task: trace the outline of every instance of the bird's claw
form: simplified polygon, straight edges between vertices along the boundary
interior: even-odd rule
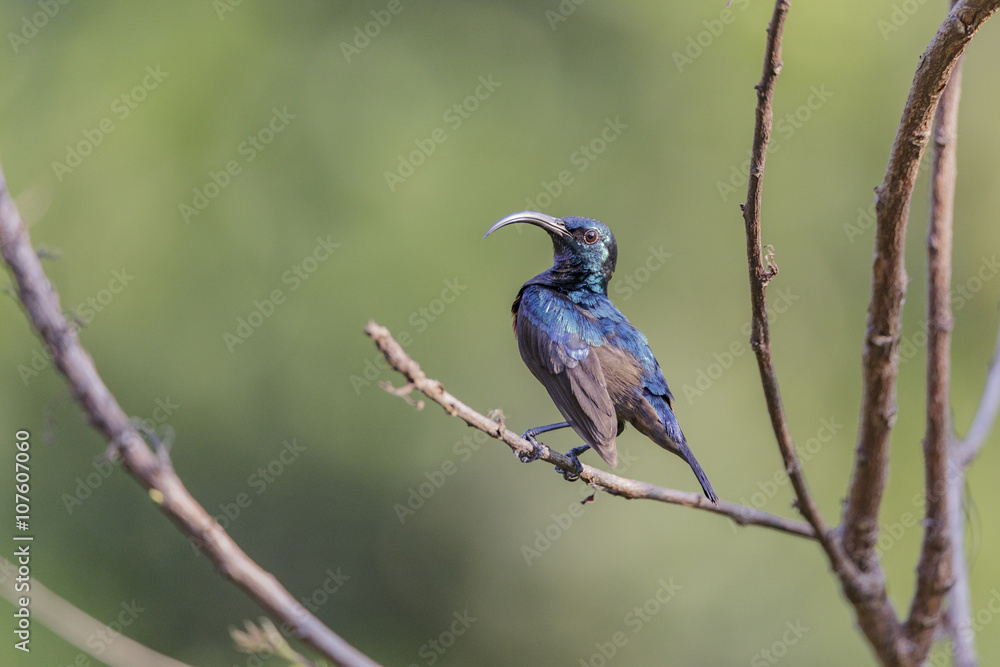
[[[533,447],[532,451],[529,453],[519,453],[515,452],[515,454],[522,463],[531,463],[541,458],[541,445],[535,438],[531,428],[522,435],[522,438],[529,441]]]
[[[581,448],[573,448],[565,455],[570,458],[574,464],[574,471],[567,471],[560,468],[555,469],[561,474],[566,481],[571,482],[578,481],[583,471],[583,466],[578,458],[578,454],[587,449],[587,447]]]

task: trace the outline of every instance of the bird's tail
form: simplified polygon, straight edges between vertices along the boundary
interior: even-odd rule
[[[661,399],[654,402],[647,393],[647,398],[656,409],[663,427],[662,431],[654,436],[650,436],[661,446],[678,455],[688,463],[700,484],[705,494],[713,503],[718,504],[718,498],[706,474],[686,443],[686,439],[669,404]]]
[[[692,469],[705,494],[713,503],[718,504],[718,498],[706,474],[691,451],[685,443],[679,448],[681,456],[689,465]]]

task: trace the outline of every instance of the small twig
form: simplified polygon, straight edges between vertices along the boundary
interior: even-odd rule
[[[491,419],[472,409],[446,391],[440,382],[427,377],[416,362],[406,354],[387,329],[372,321],[366,326],[365,331],[385,357],[390,365],[407,379],[408,384],[442,407],[447,413],[461,419],[471,426],[508,445],[517,456],[526,457],[534,455],[566,472],[575,472],[574,460],[540,443],[537,451],[531,443],[508,429],[500,422]],[[807,538],[815,538],[815,533],[809,525],[738,504],[722,501],[715,505],[701,494],[668,489],[639,481],[625,478],[582,464],[581,481],[615,495],[630,499],[645,499],[692,507],[728,517],[740,525],[756,525]]]
[[[239,650],[246,653],[276,655],[294,665],[300,665],[304,667],[316,667],[315,664],[293,649],[284,637],[269,619],[262,617],[259,626],[249,620],[245,621],[245,631],[230,627],[230,635]]]
[[[418,410],[423,410],[425,403],[421,400],[415,400],[410,395],[415,387],[413,383],[409,383],[398,388],[394,387],[390,382],[384,381],[379,383],[380,387],[387,392],[396,396],[403,398],[409,405],[413,406]]]
[[[61,310],[58,295],[46,276],[11,196],[0,167],[0,251],[15,277],[19,296],[29,319],[48,347],[55,365],[65,377],[92,426],[107,438],[131,475],[146,489],[158,506],[188,538],[204,552],[224,576],[230,579],[266,610],[294,629],[295,633],[319,652],[340,665],[371,667],[378,665],[324,625],[279,583],[277,579],[254,562],[192,496],[171,466],[167,465],[148,447],[98,373],[92,359],[80,344],[74,328],[70,327]]]

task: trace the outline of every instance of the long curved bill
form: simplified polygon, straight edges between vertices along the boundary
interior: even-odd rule
[[[491,226],[483,236],[484,239],[492,233],[505,226],[516,223],[526,223],[538,226],[553,234],[560,236],[571,236],[564,222],[559,219],[543,213],[531,211],[522,211],[506,216]]]

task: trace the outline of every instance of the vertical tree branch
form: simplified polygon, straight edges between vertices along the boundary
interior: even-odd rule
[[[788,426],[771,353],[770,336],[765,297],[766,286],[779,270],[770,257],[765,255],[762,247],[761,213],[763,181],[766,154],[773,123],[773,98],[776,79],[782,68],[782,48],[781,43],[785,19],[790,8],[789,0],[777,0],[768,30],[762,78],[756,86],[757,100],[750,170],[746,203],[741,206],[745,223],[752,317],[751,345],[756,355],[764,393],[772,426],[781,455],[796,496],[796,506],[815,532],[837,573],[852,569],[833,537],[809,491]]]
[[[762,244],[761,221],[761,209],[764,165],[773,122],[772,102],[776,79],[782,67],[781,54],[781,41],[784,22],[791,5],[787,0],[777,0],[769,27],[762,78],[755,88],[758,97],[747,198],[742,208],[746,228],[747,248],[752,316],[751,346],[755,351],[771,422],[785,466],[795,491],[799,510],[816,531],[818,539],[823,543],[829,530],[810,495],[788,428],[778,383],[772,360],[765,294],[767,284],[777,273],[777,266],[768,257],[766,267]]]
[[[950,298],[952,267],[953,212],[957,171],[956,148],[958,111],[961,91],[962,58],[959,57],[937,108],[935,120],[931,180],[931,202],[927,238],[928,271],[926,428],[923,446],[925,469],[925,505],[924,538],[917,570],[917,585],[905,629],[917,655],[924,655],[929,649],[941,620],[943,600],[952,583],[951,534],[948,528],[950,516],[949,505],[954,494],[948,494],[948,448],[950,437],[950,347],[953,322]]]
[[[931,124],[938,101],[957,61],[982,23],[997,10],[1000,0],[962,0],[952,10],[921,57],[894,142],[883,182],[876,190],[876,236],[871,295],[863,354],[863,395],[854,470],[844,510],[843,541],[847,553],[862,571],[873,571],[877,566],[874,549],[878,531],[878,514],[888,475],[888,451],[890,435],[896,416],[895,392],[898,364],[902,306],[907,279],[903,258],[906,226],[912,192],[922,153],[930,136]]]
[[[777,273],[777,266],[763,254],[761,235],[761,220],[762,180],[767,146],[773,122],[772,104],[775,81],[781,69],[781,38],[784,21],[790,7],[788,0],[777,0],[769,27],[762,79],[756,87],[758,97],[747,201],[742,207],[745,220],[752,313],[751,345],[755,352],[773,430],[788,474],[795,492],[798,509],[813,527],[822,546],[848,597],[855,606],[859,624],[879,655],[888,663],[898,654],[899,621],[887,599],[883,574],[877,569],[861,574],[846,556],[837,537],[827,526],[810,494],[788,428],[771,355],[769,327],[767,318],[765,292],[767,284]]]
[[[753,317],[751,344],[756,353],[772,425],[802,513],[814,528],[856,611],[859,623],[884,664],[912,664],[924,660],[940,613],[940,602],[949,582],[947,544],[941,545],[941,531],[947,527],[947,497],[940,482],[946,469],[945,437],[932,430],[928,463],[929,484],[940,491],[930,495],[933,527],[925,550],[919,595],[904,632],[887,598],[885,579],[874,553],[878,515],[888,472],[888,442],[895,416],[895,390],[902,305],[907,280],[903,260],[906,222],[913,186],[936,106],[957,60],[980,25],[997,9],[998,0],[965,0],[953,9],[922,56],[902,117],[883,183],[877,190],[876,253],[864,355],[865,387],[855,468],[845,509],[843,531],[831,536],[808,492],[787,427],[771,357],[764,291],[778,267],[762,256],[760,213],[764,159],[772,122],[771,104],[775,79],[781,67],[781,31],[789,6],[787,0],[777,0],[768,33],[767,54],[760,84],[747,200],[743,210],[747,231],[747,247]],[[934,367],[935,405],[940,403],[942,377],[945,421],[934,418],[933,428],[947,434],[947,361]],[[947,357],[951,312],[946,301],[935,306],[935,313],[946,313],[937,321],[937,344]],[[951,282],[949,259],[933,280],[946,286]],[[944,249],[950,258],[950,233]],[[940,234],[935,234],[935,246],[940,247]],[[918,641],[916,654],[910,638]]]
[[[951,572],[953,584],[947,595],[948,605],[945,614],[945,625],[951,640],[954,667],[974,667],[978,664],[972,627],[972,603],[969,585],[965,548],[965,524],[963,518],[963,492],[966,478],[964,469],[955,467],[950,470],[947,487],[948,499],[948,525],[951,555]]]
[[[0,250],[16,281],[18,295],[32,324],[47,345],[56,366],[65,377],[92,426],[109,440],[109,453],[122,458],[125,469],[146,489],[164,514],[231,580],[267,611],[291,627],[296,634],[322,654],[339,665],[373,667],[378,665],[324,625],[284,588],[277,579],[254,562],[190,494],[164,454],[158,456],[150,450],[97,372],[92,359],[80,344],[76,333],[69,325],[61,310],[58,295],[46,276],[11,196],[0,167]]]

